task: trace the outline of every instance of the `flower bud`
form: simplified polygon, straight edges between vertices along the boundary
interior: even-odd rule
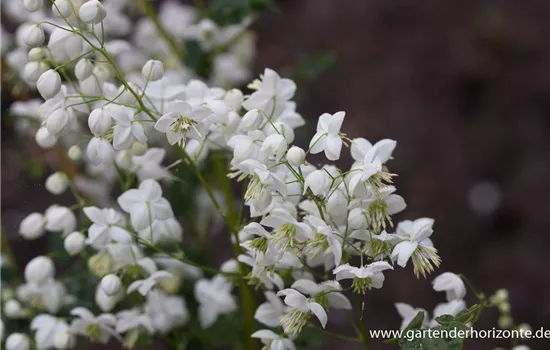
[[[27,350],[31,349],[31,344],[29,339],[25,334],[19,333],[11,333],[7,338],[5,344],[6,350]]]
[[[96,254],[88,259],[88,266],[91,272],[98,277],[102,277],[108,274],[111,268],[113,262],[112,258],[108,252],[101,252]]]
[[[70,147],[68,151],[68,156],[71,160],[76,161],[78,161],[81,157],[82,153],[81,149],[78,145],[74,145]]]
[[[73,231],[76,227],[76,218],[73,212],[69,208],[57,205],[51,205],[45,212],[46,222],[46,230],[54,232],[61,232],[67,234]]]
[[[132,152],[129,150],[124,150],[117,152],[117,153],[115,157],[115,162],[118,167],[124,170],[125,170],[129,171],[132,165]]]
[[[117,275],[111,274],[109,274],[102,278],[101,283],[101,287],[104,293],[109,296],[113,296],[117,294],[120,290],[122,285],[122,283],[120,279]]]
[[[98,307],[104,312],[110,312],[123,297],[124,295],[124,290],[120,289],[119,288],[119,292],[113,295],[107,295],[101,286],[96,287],[95,301]]]
[[[109,114],[102,108],[97,108],[92,111],[89,116],[88,120],[88,124],[91,131],[94,135],[98,137],[106,135],[110,129],[112,125],[112,120]]]
[[[101,62],[97,62],[92,71],[92,74],[96,76],[96,77],[100,82],[104,82],[109,80],[112,78],[112,74],[110,65],[107,63]]]
[[[36,84],[41,75],[48,69],[48,65],[43,62],[28,62],[24,67],[22,72],[22,76],[25,81],[30,84]]]
[[[82,58],[76,65],[74,71],[76,78],[81,81],[87,79],[92,73],[94,67],[90,60],[86,58]]]
[[[23,318],[26,314],[25,310],[24,310],[19,302],[15,299],[8,299],[4,304],[3,312],[7,318],[14,319]]]
[[[68,17],[72,15],[73,11],[73,5],[70,0],[55,0],[54,4],[52,4],[52,13],[53,13],[59,17]]]
[[[230,259],[223,263],[220,268],[220,271],[224,273],[239,273],[240,269],[239,263],[238,261],[234,259]]]
[[[35,12],[41,9],[43,4],[43,0],[23,0],[23,4],[26,10],[30,12]]]
[[[28,60],[32,62],[36,62],[39,61],[44,58],[44,49],[40,47],[36,47],[38,48],[32,48],[28,53]]]
[[[69,180],[66,175],[62,172],[55,172],[49,176],[46,180],[45,185],[46,189],[51,193],[55,195],[59,195],[67,189],[69,184]]]
[[[46,122],[46,127],[49,133],[53,135],[57,136],[67,129],[69,122],[69,115],[67,111],[63,108],[59,108],[48,115]]]
[[[99,137],[93,137],[88,144],[86,152],[89,159],[92,164],[98,165],[102,163],[111,161],[114,157],[114,150],[111,144],[106,140]]]
[[[80,81],[79,84],[80,89],[82,94],[86,95],[87,96],[98,96],[102,95],[102,92],[103,82],[99,80],[94,74],[91,75],[85,79]]]
[[[63,350],[68,349],[73,349],[76,344],[76,338],[74,334],[69,330],[68,326],[64,327],[57,327],[61,329],[58,329],[54,336],[53,343],[55,349]]]
[[[301,148],[296,146],[292,146],[288,151],[286,157],[289,163],[294,166],[299,166],[303,164],[305,159],[305,151]]]
[[[263,122],[263,117],[257,109],[253,109],[246,113],[242,118],[240,126],[242,130],[247,131],[251,131],[259,129],[259,128]]]
[[[22,237],[28,240],[32,240],[37,239],[43,236],[45,232],[45,223],[46,225],[45,219],[43,215],[39,213],[32,213],[27,216],[20,224],[19,228],[19,232]]]
[[[50,69],[42,74],[39,78],[37,82],[37,88],[42,97],[47,100],[53,97],[59,93],[61,86],[61,78],[59,74],[54,70]]]
[[[227,92],[224,98],[224,102],[233,110],[236,111],[240,109],[244,99],[244,96],[242,92],[238,89],[232,89]]]
[[[45,35],[44,31],[40,25],[36,24],[37,25],[32,25],[28,27],[25,31],[23,35],[23,40],[25,44],[26,45],[30,47],[36,47],[40,46],[44,43],[45,39]]]
[[[71,233],[65,238],[64,243],[64,247],[66,251],[67,251],[69,255],[73,256],[80,253],[83,249],[85,247],[86,241],[86,237],[81,233],[77,231]]]
[[[24,271],[25,281],[32,283],[41,284],[49,279],[53,278],[55,271],[55,267],[53,261],[49,258],[45,256],[38,256],[31,260],[26,266]]]
[[[134,142],[131,147],[131,151],[132,155],[138,156],[142,156],[143,155],[147,152],[148,148],[147,144],[142,144],[138,142]]]
[[[149,81],[155,81],[159,80],[163,77],[164,73],[164,69],[163,64],[161,61],[155,60],[148,60],[144,65],[141,72],[144,79],[148,80]]]
[[[105,9],[103,5],[99,1],[95,0],[92,0],[85,3],[80,7],[79,12],[79,18],[85,23],[91,24],[96,24],[101,22],[105,18],[107,14]]]
[[[329,189],[330,185],[330,179],[327,173],[323,170],[315,170],[306,177],[305,182],[305,186],[304,191],[310,188],[314,195],[322,195]]]
[[[350,211],[350,212],[348,216],[348,223],[350,228],[354,230],[363,229],[361,228],[366,228],[367,224],[367,222],[363,209],[359,208],[355,208]]]
[[[43,148],[50,148],[54,146],[57,142],[57,138],[53,135],[49,133],[46,127],[42,127],[37,130],[37,131],[35,135],[35,140],[40,147]]]

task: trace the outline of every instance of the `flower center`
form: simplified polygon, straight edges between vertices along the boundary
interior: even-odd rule
[[[180,115],[171,125],[171,129],[174,133],[178,133],[185,134],[193,127],[196,131],[195,125],[199,123],[187,116]]]

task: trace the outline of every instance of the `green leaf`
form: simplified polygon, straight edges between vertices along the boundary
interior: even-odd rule
[[[409,330],[414,329],[421,329],[422,325],[424,321],[424,313],[423,311],[419,311],[417,314],[407,326],[405,327],[404,332],[404,333]]]

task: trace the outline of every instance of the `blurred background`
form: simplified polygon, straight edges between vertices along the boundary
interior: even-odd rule
[[[397,329],[401,321],[392,304],[399,301],[430,310],[445,297],[431,289],[431,280],[439,273],[449,271],[465,274],[477,288],[489,294],[502,287],[509,290],[513,316],[517,323],[527,322],[536,330],[543,326],[550,327],[550,274],[548,258],[550,207],[547,203],[550,192],[550,101],[550,2],[537,0],[514,1],[510,0],[421,0],[288,0],[276,2],[279,11],[264,12],[254,26],[258,38],[256,74],[268,67],[278,70],[310,62],[306,58],[322,53],[331,60],[330,69],[312,79],[307,76],[297,80],[299,94],[298,111],[312,123],[298,133],[298,145],[307,146],[319,114],[344,110],[347,116],[342,130],[349,138],[362,137],[375,141],[386,137],[399,141],[389,168],[398,175],[394,183],[409,206],[397,220],[427,216],[435,219],[433,240],[443,260],[442,267],[426,280],[417,280],[409,269],[387,273],[384,289],[370,291],[366,300],[367,328]],[[44,178],[32,178],[28,158],[42,156],[25,140],[16,139],[9,127],[2,127],[2,222],[22,264],[43,249],[44,241],[20,242],[17,233],[20,220],[30,212],[43,210],[53,202],[53,197],[42,186]],[[464,349],[491,349],[496,345],[509,346],[508,340],[469,340]],[[482,314],[479,329],[489,329],[496,325],[497,313],[490,311]],[[547,349],[550,344],[548,340],[524,341],[534,349]],[[339,165],[350,166],[349,152],[344,152]],[[373,349],[389,349],[393,347],[374,342]],[[328,338],[323,348],[335,347]],[[334,330],[340,327],[336,313]],[[73,201],[69,194],[65,199],[67,205]],[[3,93],[3,111],[8,107]],[[475,302],[470,294],[467,301]]]

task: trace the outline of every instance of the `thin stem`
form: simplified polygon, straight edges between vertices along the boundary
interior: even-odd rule
[[[149,0],[142,0],[142,9],[145,15],[146,15],[152,20],[160,35],[165,39],[173,53],[182,60],[184,55],[178,44],[174,38],[166,29],[160,21],[157,14],[154,9],[151,5]]]
[[[308,327],[314,328],[322,333],[332,337],[338,339],[350,342],[362,342],[361,338],[357,337],[351,337],[332,332],[326,330],[316,325],[312,324],[308,324]]]

